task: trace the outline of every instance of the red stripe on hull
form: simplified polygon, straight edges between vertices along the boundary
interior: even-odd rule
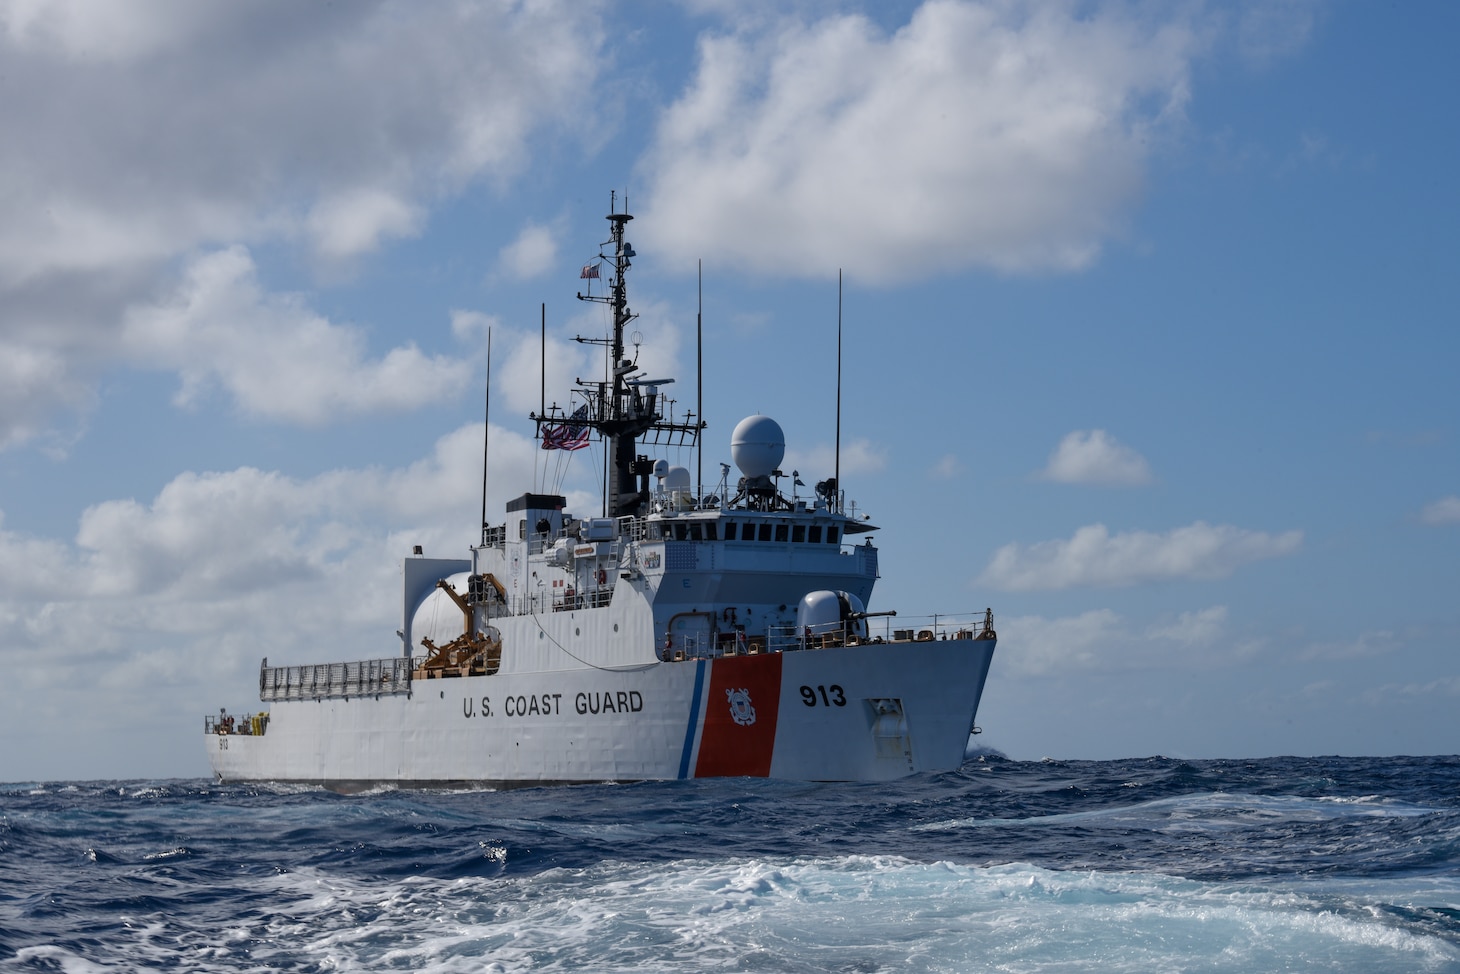
[[[725,658],[713,661],[709,693],[705,706],[703,730],[695,772],[695,777],[746,776],[764,777],[769,776],[774,749],[782,676],[782,654],[772,653],[767,655]]]

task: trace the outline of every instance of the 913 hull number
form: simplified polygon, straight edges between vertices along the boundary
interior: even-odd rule
[[[829,686],[819,685],[814,688],[803,684],[799,689],[804,704],[809,707],[824,706],[844,707],[847,703],[844,690],[840,685],[834,685]]]

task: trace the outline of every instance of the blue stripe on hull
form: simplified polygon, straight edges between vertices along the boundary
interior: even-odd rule
[[[691,755],[698,723],[698,717],[705,673],[709,661],[701,660],[696,665],[696,677],[685,741],[678,775],[679,779],[686,779],[689,775]]]

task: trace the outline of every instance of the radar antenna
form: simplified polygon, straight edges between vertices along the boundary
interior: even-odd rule
[[[605,345],[610,356],[609,378],[602,381],[575,380],[587,414],[570,416],[556,407],[532,418],[540,425],[569,423],[595,430],[607,443],[611,473],[607,478],[606,514],[611,517],[634,516],[648,506],[652,461],[638,453],[639,440],[656,445],[695,446],[704,423],[697,417],[680,420],[665,417],[667,403],[658,387],[672,383],[674,379],[646,379],[639,373],[636,361],[640,336],[635,333],[636,359],[625,358],[625,326],[637,317],[627,305],[626,274],[636,253],[624,237],[625,225],[634,218],[627,212],[616,212],[616,192],[611,194],[610,240],[601,244],[597,262],[585,268],[583,276],[590,281],[589,293],[577,293],[579,299],[608,305],[613,311],[612,335],[608,338],[575,337],[579,343]],[[591,281],[599,276],[597,268],[606,263],[611,271],[607,295],[591,294]]]

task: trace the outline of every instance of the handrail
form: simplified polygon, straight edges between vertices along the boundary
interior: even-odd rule
[[[381,659],[281,667],[268,667],[266,658],[260,668],[260,700],[265,701],[319,699],[403,694],[411,691],[411,661],[403,656]]]
[[[218,715],[206,715],[204,719],[204,733],[219,735],[261,736],[266,733],[270,715],[266,710],[255,714],[246,714],[238,719],[221,711]]]
[[[931,622],[921,622],[917,616],[912,628],[898,628],[885,635],[866,632],[853,621],[838,621],[806,627],[791,625],[768,626],[764,635],[749,634],[741,630],[720,632],[713,634],[687,633],[675,635],[673,648],[667,658],[677,661],[825,649],[852,645],[957,640],[996,640],[991,609],[986,609],[982,615],[970,619],[967,614],[924,616]],[[899,625],[907,625],[907,617],[899,617]]]

